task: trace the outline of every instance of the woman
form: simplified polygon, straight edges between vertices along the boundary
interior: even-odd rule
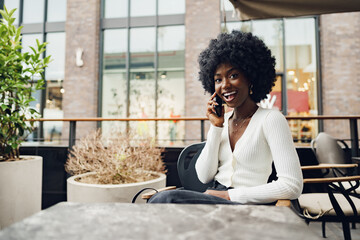
[[[295,199],[302,193],[302,175],[298,157],[294,147],[291,134],[285,117],[277,110],[263,109],[257,105],[271,91],[275,81],[275,60],[271,55],[270,51],[261,40],[250,33],[245,33],[238,31],[234,31],[230,34],[223,33],[211,41],[209,47],[200,54],[199,61],[200,68],[199,77],[205,90],[213,95],[207,103],[207,115],[211,123],[206,144],[199,157],[195,166],[198,177],[203,183],[214,182],[213,188],[209,189],[204,193],[199,193],[185,190],[179,191],[170,191],[157,194],[150,199],[149,203],[178,203],[255,204],[270,203],[280,199]],[[216,115],[215,106],[219,105],[215,100],[216,94],[233,110],[225,114],[223,109],[221,116]],[[269,183],[267,181],[272,171],[272,161],[277,173],[277,180]]]

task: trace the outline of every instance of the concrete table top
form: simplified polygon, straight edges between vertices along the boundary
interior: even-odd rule
[[[138,204],[116,203],[102,203],[90,204],[63,202],[42,211],[0,231],[0,240],[30,240],[51,240],[84,239],[88,240],[129,239],[194,239],[198,240],[219,239],[252,239],[256,240],[273,239],[278,240],[282,239],[303,240],[318,239],[301,218],[296,215],[291,209],[284,207],[253,205],[190,205],[168,204]]]

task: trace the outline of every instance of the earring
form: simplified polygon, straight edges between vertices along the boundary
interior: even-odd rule
[[[252,95],[253,94],[252,87],[253,89],[253,85],[251,85],[250,88],[249,95]]]

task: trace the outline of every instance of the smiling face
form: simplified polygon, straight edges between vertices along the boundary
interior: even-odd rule
[[[253,100],[249,97],[249,87],[250,83],[241,72],[228,63],[224,63],[219,65],[216,70],[214,75],[215,87],[215,92],[225,101],[228,106],[232,108],[241,107],[249,103],[254,104]]]

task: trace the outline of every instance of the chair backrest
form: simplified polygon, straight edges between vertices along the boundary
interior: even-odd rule
[[[201,192],[205,191],[208,187],[212,186],[212,183],[204,184],[198,179],[195,168],[195,164],[201,152],[205,145],[205,141],[200,143],[193,144],[184,148],[180,154],[178,159],[177,166],[178,173],[181,183],[184,188],[188,190],[192,190]]]
[[[334,138],[328,134],[322,132],[318,134],[318,135],[311,143],[311,147],[315,154],[319,163],[345,164],[347,164],[351,163],[351,158],[349,158],[345,152],[345,151],[349,150],[347,145],[344,141],[338,140]],[[340,143],[344,144],[345,150],[344,152],[344,149],[338,144]]]

